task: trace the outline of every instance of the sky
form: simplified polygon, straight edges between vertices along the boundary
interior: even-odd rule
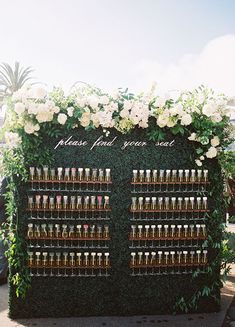
[[[75,82],[83,81],[97,86],[108,91],[121,87],[128,87],[132,91],[136,92],[149,89],[152,83],[156,81],[159,92],[165,92],[173,90],[190,89],[201,84],[207,85],[230,96],[235,96],[235,0],[53,0],[0,0],[0,62],[7,62],[12,64],[17,60],[24,66],[31,66],[35,69],[34,76],[49,88],[53,86],[61,86],[67,91]]]

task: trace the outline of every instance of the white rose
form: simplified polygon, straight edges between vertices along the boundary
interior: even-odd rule
[[[68,107],[67,110],[68,116],[71,117],[73,116],[74,108],[72,107]]]
[[[67,119],[67,115],[63,113],[60,113],[58,116],[57,121],[58,119],[59,124],[64,125]]]
[[[190,114],[184,114],[181,119],[181,124],[186,126],[191,124],[192,122],[192,118]]]
[[[211,120],[212,122],[217,123],[221,121],[222,119],[221,115],[218,113],[216,113],[211,116]]]
[[[195,162],[197,165],[198,166],[202,166],[202,162],[198,159],[196,159]]]
[[[42,87],[36,87],[32,89],[31,92],[31,97],[37,99],[44,99],[46,97],[47,93],[47,91]]]
[[[14,109],[17,114],[20,115],[25,111],[25,105],[22,103],[19,102],[15,104]]]
[[[211,145],[214,147],[218,146],[220,143],[219,137],[218,136],[214,136],[211,140]]]
[[[197,137],[196,133],[191,133],[191,134],[188,138],[188,140],[192,141],[196,141]]]
[[[210,147],[208,151],[207,151],[205,155],[206,155],[207,158],[212,158],[216,157],[217,153],[217,149],[216,148],[212,146],[213,147]]]
[[[89,126],[90,122],[91,116],[90,112],[84,112],[81,117],[80,120],[80,122],[81,126],[85,127]]]

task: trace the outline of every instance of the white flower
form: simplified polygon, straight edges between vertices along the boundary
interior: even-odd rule
[[[133,102],[130,100],[124,100],[123,110],[127,111],[131,109],[133,105]]]
[[[49,111],[40,111],[36,116],[36,118],[39,123],[48,122],[53,120],[53,113]]]
[[[213,147],[210,147],[208,151],[207,151],[205,155],[206,155],[207,158],[212,158],[216,157],[217,153],[217,149],[216,148],[212,146]]]
[[[4,136],[6,144],[9,148],[13,148],[18,147],[16,146],[22,143],[21,137],[16,133],[10,132],[5,132]]]
[[[39,130],[40,128],[39,124],[34,124],[31,122],[27,122],[24,127],[25,132],[28,134],[34,134],[34,132]]]
[[[90,122],[91,116],[90,112],[84,112],[81,117],[80,120],[80,122],[81,126],[85,127],[89,126]]]
[[[58,116],[57,121],[58,119],[59,124],[64,125],[67,119],[67,115],[63,113],[60,113]]]
[[[216,113],[211,116],[211,120],[212,122],[217,123],[221,121],[222,119],[221,115],[218,113]]]
[[[205,160],[205,157],[203,155],[198,158],[202,161]]]
[[[184,114],[181,119],[181,124],[186,126],[191,124],[192,122],[192,118],[190,114]]]
[[[195,162],[197,166],[202,166],[202,164],[201,160],[197,159],[196,158]]]
[[[218,136],[214,136],[211,140],[211,145],[214,147],[218,146],[220,143],[219,137]]]
[[[159,115],[157,119],[157,125],[161,128],[165,127],[166,126],[167,126],[169,119],[168,117],[163,115]]]
[[[191,133],[191,134],[188,138],[188,140],[192,141],[196,141],[197,139],[197,134],[195,133]]]
[[[15,104],[14,109],[17,114],[20,115],[25,111],[25,105],[23,103],[19,102]]]
[[[214,113],[215,115],[216,108],[214,104],[210,103],[206,104],[205,104],[202,109],[202,113],[208,117],[211,117]]]
[[[42,87],[35,87],[31,89],[31,98],[37,99],[41,100],[45,98],[47,94],[47,91]]]
[[[176,123],[177,122],[171,119],[169,119],[167,123],[167,127],[171,128],[171,127],[175,126]]]
[[[109,102],[109,97],[105,95],[104,95],[100,97],[99,102],[100,103],[104,105],[107,105]]]
[[[67,109],[67,113],[69,117],[72,117],[73,116],[74,108],[72,107],[68,107]]]
[[[157,107],[163,107],[164,106],[167,99],[166,97],[159,97],[155,100],[154,105]]]
[[[90,106],[90,107],[94,109],[98,109],[99,99],[97,96],[91,95],[93,96],[91,96],[87,98],[87,102]]]

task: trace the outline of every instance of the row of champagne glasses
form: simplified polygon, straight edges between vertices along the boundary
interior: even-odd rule
[[[111,169],[107,168],[106,169],[100,168],[101,169],[93,168],[94,169],[88,168],[69,168],[71,167],[62,168],[64,167],[50,168],[46,166],[41,167],[29,167],[30,180],[38,181],[42,180],[47,181],[53,180],[52,181],[58,180],[56,181],[71,181],[90,182],[88,181],[97,182],[111,182]]]
[[[131,252],[131,260],[130,265],[131,267],[140,266],[147,266],[170,265],[177,265],[196,264],[198,265],[207,263],[208,250],[198,250],[200,249],[196,250],[187,251],[189,250],[177,251],[163,251],[141,252],[143,251],[137,252]]]
[[[165,211],[169,210],[173,211],[192,210],[207,210],[208,206],[207,197],[132,197],[131,211],[148,211],[152,210]]]
[[[131,239],[137,239],[146,238],[150,239],[169,238],[194,238],[205,237],[206,235],[206,225],[204,224],[192,224],[188,225],[188,224],[183,225],[179,224],[177,225],[173,224],[169,225],[168,224],[164,225],[160,224],[156,225],[144,225],[140,224],[142,225],[131,225],[131,229],[130,236]]]
[[[105,196],[100,195],[94,196],[86,196],[76,195],[78,196],[70,195],[72,196],[64,195],[65,196],[59,195],[54,196],[46,194],[42,195],[40,194],[34,195],[36,196],[30,195],[28,197],[28,209],[42,209],[47,210],[45,209],[55,210],[53,209],[62,210],[105,210],[110,209],[109,196],[105,195]]]
[[[77,276],[80,277],[109,276],[108,271],[110,267],[110,263],[109,252],[102,253],[100,252],[66,252],[68,251],[60,252],[54,252],[38,251],[34,252],[28,251],[28,264],[30,271],[30,276],[59,277],[73,277]]]
[[[92,238],[90,239],[102,238],[109,239],[109,225],[105,224],[106,225],[94,224],[76,224],[78,225],[70,224],[50,224],[52,223],[47,224],[45,223],[41,224],[37,224],[29,223],[28,226],[27,236],[29,239],[32,238],[72,238],[76,239],[83,238]]]
[[[189,183],[206,183],[208,180],[208,170],[190,169],[192,170],[186,169],[172,170],[168,169],[164,170],[162,169],[158,170],[156,169],[152,170],[148,169],[144,170],[138,170],[134,169],[133,171],[132,182],[135,183],[165,183],[163,182],[170,183],[184,183],[182,182]]]

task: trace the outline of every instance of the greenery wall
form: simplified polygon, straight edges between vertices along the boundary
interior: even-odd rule
[[[112,147],[100,147],[92,150],[88,148],[68,147],[53,149],[61,137],[56,139],[45,136],[42,145],[52,150],[54,162],[51,166],[75,167],[110,168],[113,182],[111,196],[112,218],[110,222],[111,236],[110,252],[112,269],[110,278],[68,278],[32,277],[31,286],[27,292],[25,298],[17,298],[14,285],[10,284],[10,317],[27,317],[109,315],[157,314],[178,311],[214,311],[219,309],[220,287],[221,285],[219,275],[220,260],[218,249],[221,238],[221,223],[223,218],[222,197],[222,180],[219,167],[216,159],[209,160],[204,163],[203,169],[208,168],[211,184],[208,196],[213,195],[210,199],[209,206],[214,213],[205,218],[209,235],[208,245],[210,248],[208,273],[194,277],[187,275],[148,276],[132,277],[129,270],[130,253],[128,235],[130,224],[130,214],[128,210],[131,203],[131,192],[130,181],[132,177],[132,169],[185,169],[195,168],[193,143],[178,135],[167,134],[166,140],[175,140],[175,147],[156,147],[154,142],[147,139],[146,132],[142,129],[135,128],[130,134],[124,135],[112,129],[108,139],[119,136]],[[19,229],[22,236],[26,232],[27,216],[23,209],[26,204],[26,184],[17,187],[20,193],[19,212]],[[99,129],[90,132],[80,129],[63,135],[63,139],[72,134],[75,139],[83,139],[92,142],[104,133]],[[121,144],[128,140],[143,140],[148,142],[148,146],[140,148],[136,147],[121,150]],[[31,162],[30,165],[37,165],[37,162]],[[42,151],[39,147],[38,152]]]

